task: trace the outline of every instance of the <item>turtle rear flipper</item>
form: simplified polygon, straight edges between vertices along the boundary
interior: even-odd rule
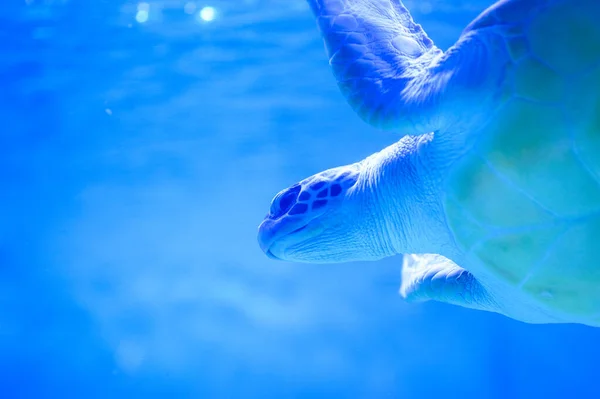
[[[471,273],[444,257],[430,254],[422,255],[404,255],[402,270],[402,281],[400,291],[402,297],[411,302],[420,302],[431,300],[462,306],[468,308],[503,313],[487,291]]]

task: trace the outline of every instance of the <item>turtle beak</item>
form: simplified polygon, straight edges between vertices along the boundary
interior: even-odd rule
[[[273,220],[266,218],[260,225],[258,229],[258,237],[257,237],[259,245],[262,251],[268,256],[276,259],[270,252],[270,247],[274,240],[274,235],[272,232],[276,226]]]
[[[274,255],[273,254],[270,250],[266,250],[268,251],[265,251],[266,256],[271,259],[276,260],[282,260],[278,258]]]
[[[261,249],[269,258],[277,260],[282,260],[282,259],[274,255],[271,250],[274,243],[284,239],[287,239],[290,235],[299,233],[308,227],[308,223],[298,223],[298,219],[292,218],[291,220],[284,218],[276,219],[266,218],[260,225],[258,229],[258,242]]]

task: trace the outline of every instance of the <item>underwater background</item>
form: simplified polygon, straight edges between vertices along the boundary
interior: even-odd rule
[[[111,398],[115,397],[240,398],[522,398],[600,398],[600,329],[574,325],[528,325],[501,316],[437,303],[405,304],[398,294],[401,258],[396,256],[379,262],[330,265],[293,264],[270,260],[258,249],[256,230],[274,194],[298,180],[325,169],[357,161],[399,139],[402,135],[371,129],[355,115],[337,90],[315,22],[304,0],[172,0],[137,2],[117,0],[4,0],[0,15],[0,398]],[[405,0],[406,5],[440,48],[451,46],[467,23],[492,2],[488,0]]]

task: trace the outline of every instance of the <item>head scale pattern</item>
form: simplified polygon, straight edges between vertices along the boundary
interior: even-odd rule
[[[272,201],[270,211],[268,217],[272,219],[278,219],[287,215],[293,216],[298,215],[302,215],[309,211],[316,211],[327,205],[329,201],[339,198],[342,194],[355,184],[358,178],[358,169],[349,167],[342,167],[328,170],[310,177],[278,193]]]

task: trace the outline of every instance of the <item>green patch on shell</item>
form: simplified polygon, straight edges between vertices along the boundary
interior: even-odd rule
[[[455,199],[460,206],[468,210],[475,220],[481,224],[501,228],[507,228],[547,223],[553,220],[551,215],[517,190],[514,186],[499,177],[486,163],[482,158],[475,156],[465,156],[455,167],[447,183],[451,189]],[[463,230],[459,227],[465,220],[457,214],[449,213],[449,222],[459,242],[464,245],[469,241],[465,233],[457,234]]]
[[[529,197],[560,217],[576,217],[600,210],[600,186],[582,164],[578,156],[573,150],[573,144],[569,132],[571,128],[563,112],[555,107],[546,106],[521,100],[513,100],[504,107],[496,119],[497,123],[491,125],[485,135],[488,139],[481,144],[480,150],[498,172]],[[498,191],[494,201],[503,201],[504,192]],[[600,155],[595,155],[596,160]]]

